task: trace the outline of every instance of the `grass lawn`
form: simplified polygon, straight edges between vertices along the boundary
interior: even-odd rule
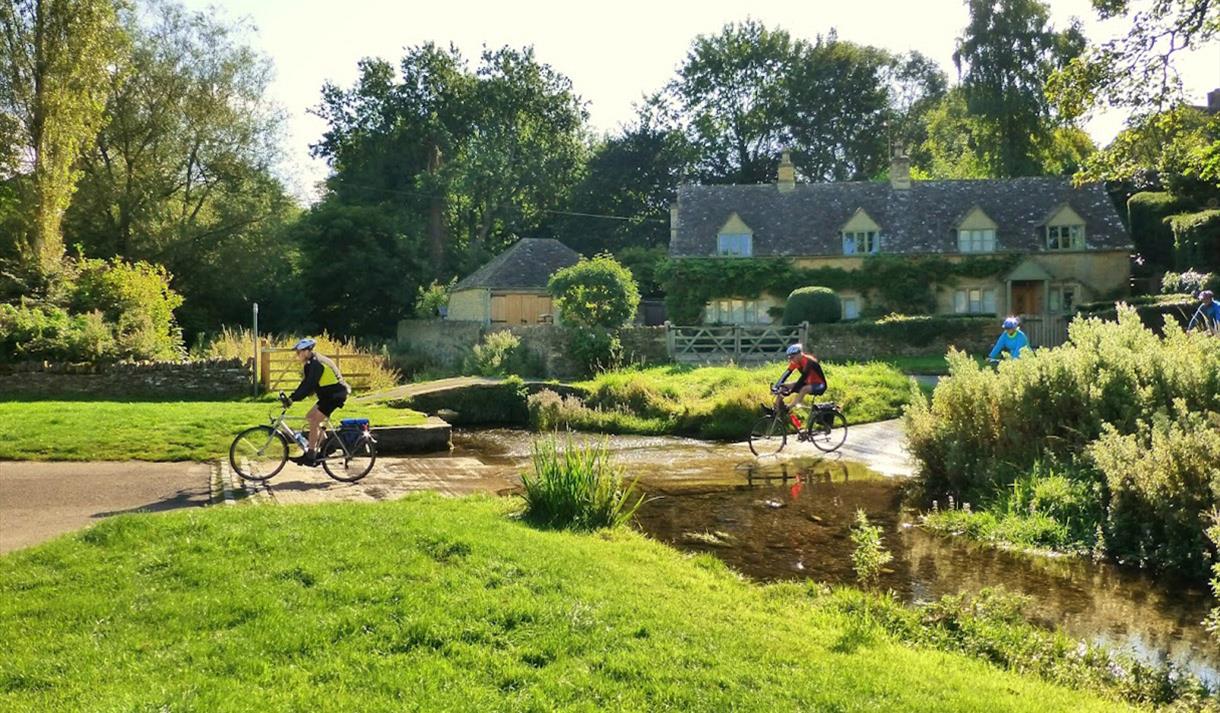
[[[224,457],[235,434],[242,429],[268,422],[269,413],[278,413],[280,407],[266,400],[160,402],[76,401],[42,401],[0,401],[0,460],[145,460],[149,461],[206,460]],[[374,425],[407,425],[423,422],[423,415],[413,411],[372,404],[350,404],[334,414],[336,418],[369,417]],[[296,417],[292,427],[301,428],[305,412],[313,405],[311,400],[293,406],[289,414]]]
[[[742,439],[749,431],[750,425],[761,415],[760,406],[773,400],[768,390],[786,368],[783,362],[758,366],[702,366],[676,365],[609,372],[577,385],[589,392],[584,409],[567,409],[558,418],[573,428],[624,433],[672,433],[718,439]],[[857,364],[824,364],[829,390],[819,401],[835,401],[843,408],[849,423],[863,423],[899,417],[912,392],[910,379],[889,364],[876,362]]]
[[[1126,709],[1112,701],[1001,670],[965,656],[903,646],[881,633],[862,630],[859,617],[821,605],[817,585],[751,585],[709,556],[688,557],[627,530],[591,535],[538,531],[505,516],[516,500],[452,499],[424,495],[393,503],[287,507],[237,507],[111,518],[82,533],[0,558],[0,710],[350,711],[361,710],[566,710],[1107,711]]]

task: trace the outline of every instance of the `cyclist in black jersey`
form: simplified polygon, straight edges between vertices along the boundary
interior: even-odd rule
[[[312,467],[318,466],[317,453],[322,434],[322,423],[337,409],[343,406],[350,390],[337,366],[331,359],[315,353],[316,340],[307,337],[294,344],[296,355],[303,366],[303,380],[288,398],[291,404],[316,393],[318,401],[305,416],[309,425],[308,445],[304,456],[291,459],[295,463]]]

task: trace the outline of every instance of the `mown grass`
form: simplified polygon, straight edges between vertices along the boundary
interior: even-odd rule
[[[268,422],[269,415],[280,409],[268,400],[210,401],[68,401],[48,400],[44,401],[0,401],[0,460],[43,460],[76,461],[90,460],[201,461],[225,457],[235,434],[248,427]],[[335,413],[335,418],[368,417],[375,426],[421,424],[425,416],[414,411],[373,404],[349,404]],[[293,428],[302,429],[304,415],[314,402],[310,400],[292,406]]]
[[[674,434],[716,439],[741,439],[760,414],[760,405],[774,401],[768,388],[784,372],[782,362],[760,366],[702,366],[678,365],[608,372],[576,385],[589,393],[583,401],[543,404],[534,398],[534,425],[548,428],[558,426],[613,433]],[[875,362],[860,364],[825,364],[829,390],[818,401],[836,401],[843,409],[849,423],[862,423],[899,417],[912,392],[910,379],[890,365]],[[552,409],[540,414],[540,406]]]
[[[0,558],[0,709],[8,711],[92,710],[311,711],[394,710],[645,710],[1028,711],[1112,711],[1125,709],[1119,703],[996,668],[968,656],[906,646],[828,598],[814,585],[760,586],[745,582],[709,556],[688,557],[625,529],[589,535],[537,530],[508,516],[516,501],[417,496],[395,503],[293,507],[245,507],[111,518],[90,530]]]

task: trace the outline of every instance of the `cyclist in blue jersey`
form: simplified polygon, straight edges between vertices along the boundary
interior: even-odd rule
[[[989,355],[990,361],[997,361],[1002,351],[1008,351],[1013,359],[1018,359],[1023,351],[1030,349],[1028,337],[1020,329],[1020,323],[1018,318],[1013,315],[1004,320],[1001,333]]]

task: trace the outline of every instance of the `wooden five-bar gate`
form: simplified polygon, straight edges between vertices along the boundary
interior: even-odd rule
[[[733,361],[737,363],[771,361],[782,357],[788,345],[798,342],[804,343],[808,334],[808,322],[797,325],[736,325],[714,326],[677,326],[666,323],[667,353],[676,362],[693,363]]]
[[[264,348],[260,349],[259,382],[264,391],[289,391],[296,388],[302,377],[302,368],[291,348]],[[366,390],[369,386],[372,362],[380,360],[379,356],[364,354],[347,354],[339,353],[325,355],[334,361],[345,381],[355,390]]]

